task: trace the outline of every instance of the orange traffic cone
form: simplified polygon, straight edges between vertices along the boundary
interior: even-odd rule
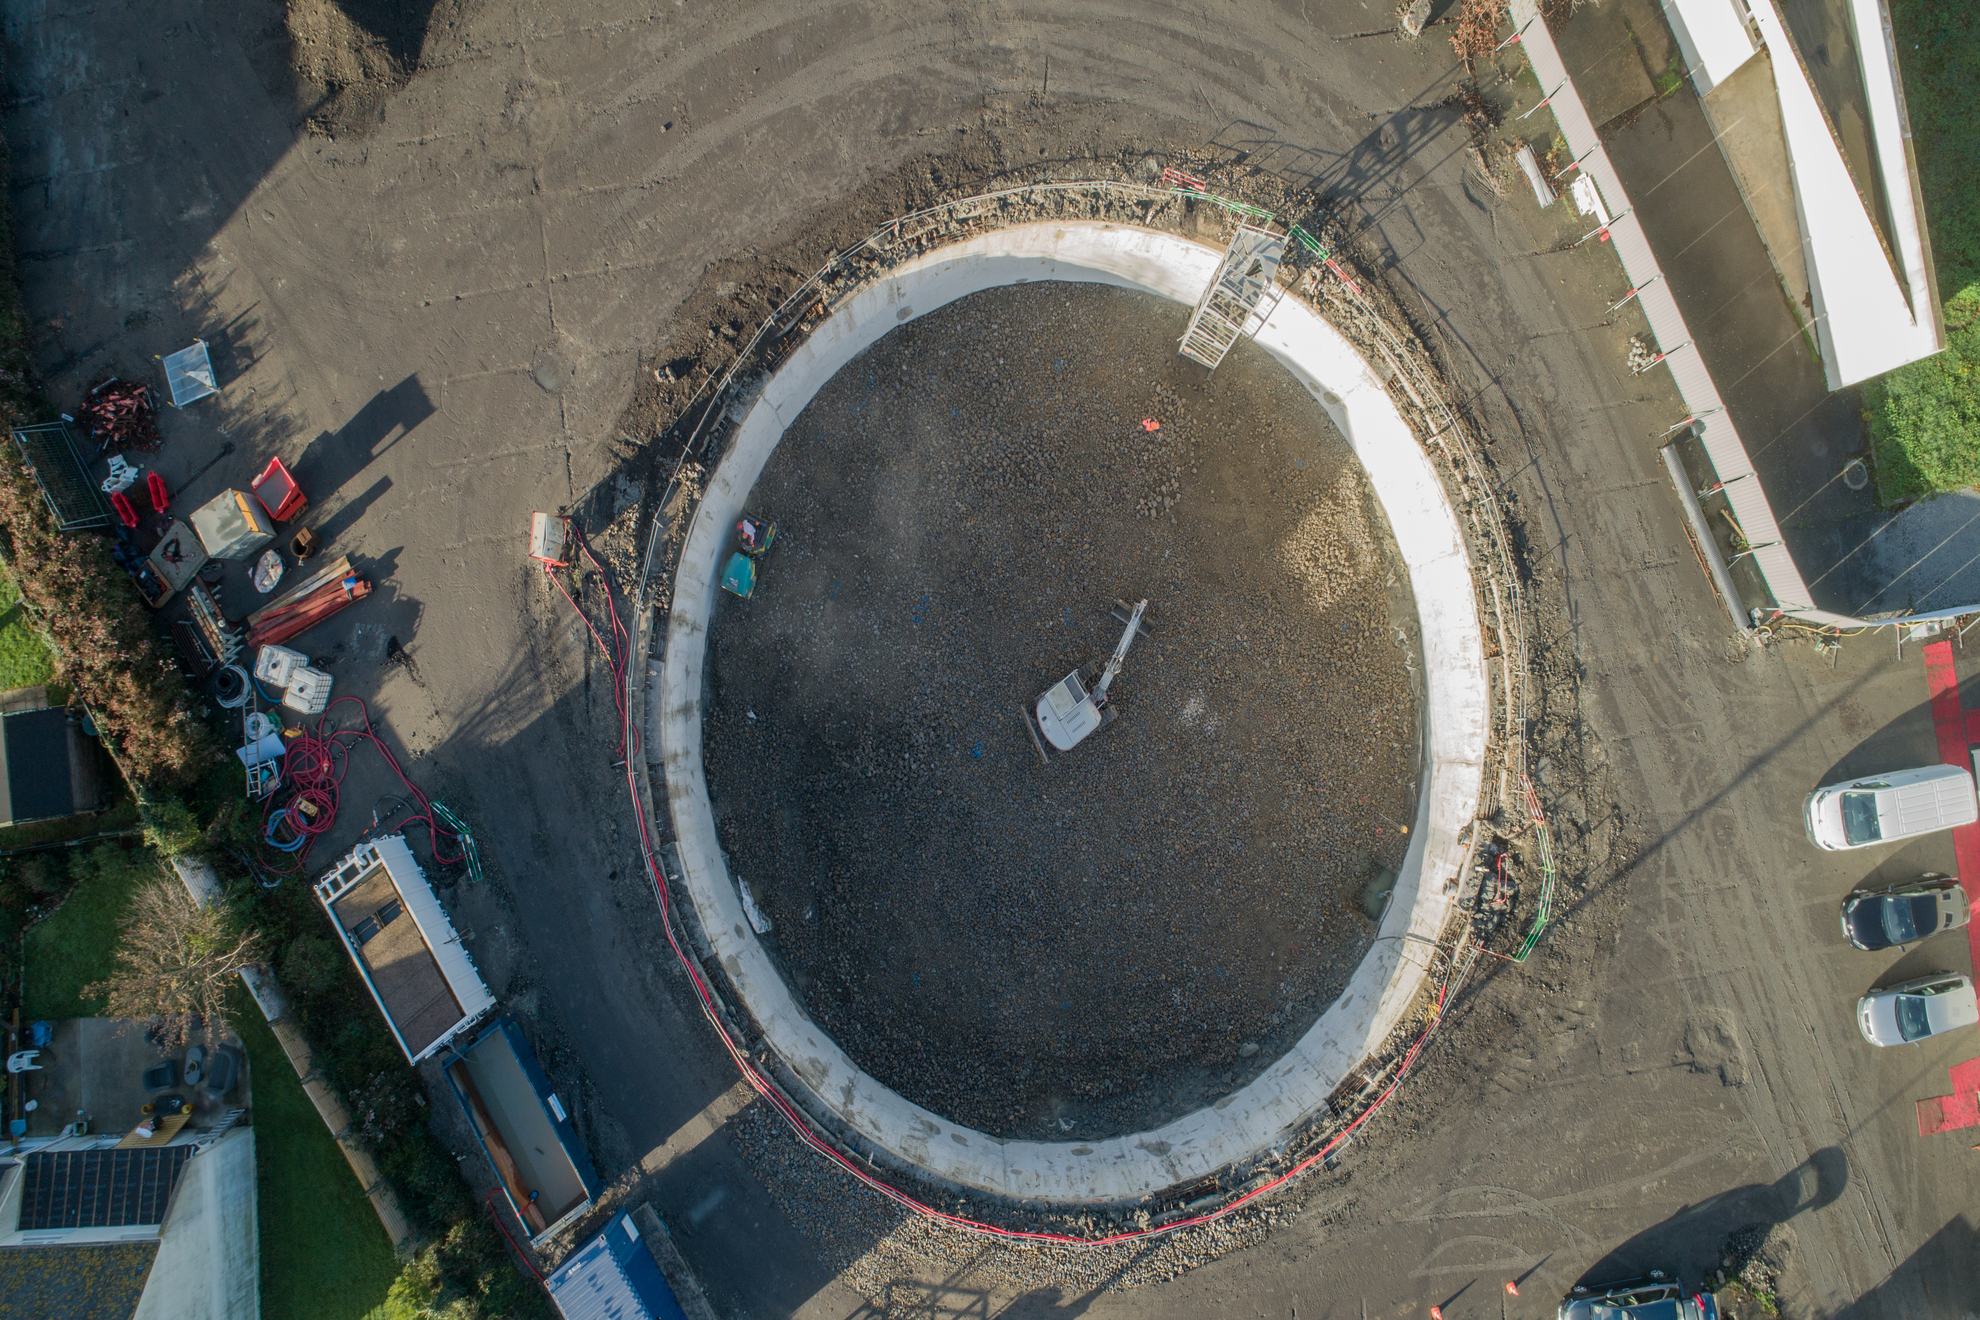
[[[1440,1306],[1433,1305],[1430,1309],[1430,1320],[1443,1320],[1443,1314]]]
[[[1508,1280],[1505,1285],[1505,1289],[1508,1295],[1515,1296],[1519,1296],[1519,1291],[1516,1282]]]

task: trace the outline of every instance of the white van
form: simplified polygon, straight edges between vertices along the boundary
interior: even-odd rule
[[[1843,784],[1824,786],[1809,794],[1805,803],[1805,826],[1810,843],[1825,850],[1851,849],[1902,840],[1980,821],[1980,799],[1976,798],[1973,775],[1963,767],[1942,764],[1869,776]]]

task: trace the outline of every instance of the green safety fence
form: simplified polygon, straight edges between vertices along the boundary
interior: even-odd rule
[[[1525,793],[1530,816],[1536,828],[1542,875],[1541,886],[1532,927],[1519,949],[1509,960],[1518,963],[1526,961],[1547,929],[1551,918],[1551,906],[1556,880],[1556,870],[1551,845],[1551,837],[1547,822],[1530,779],[1523,774],[1520,781]]]
[[[1268,209],[1226,198],[1210,192],[1190,187],[1178,187],[1173,190],[1177,195],[1214,204],[1230,212],[1266,222],[1276,222],[1276,214]],[[1331,254],[1312,236],[1297,224],[1288,224],[1288,234],[1310,251],[1324,259]]]
[[[463,822],[442,803],[434,800],[431,804],[432,813],[444,823],[446,827],[460,838],[465,854],[471,880],[478,883],[485,879],[475,839]]]

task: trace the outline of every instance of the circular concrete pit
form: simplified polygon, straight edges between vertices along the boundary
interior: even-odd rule
[[[858,1135],[950,1182],[1002,1195],[1075,1202],[1133,1199],[1254,1154],[1311,1112],[1403,1017],[1424,974],[1403,946],[1441,933],[1478,791],[1487,711],[1469,565],[1435,472],[1365,364],[1309,309],[1292,298],[1212,376],[1174,356],[1173,343],[1218,253],[1170,235],[1097,224],[1008,229],[913,261],[844,303],[774,375],[714,475],[683,550],[655,716],[684,870],[698,916],[734,986],[783,1060]],[[1155,636],[1138,642],[1117,685],[1122,719],[1050,767],[1037,765],[1017,713],[1064,670],[1109,650],[1121,631],[1105,607],[1140,594],[1156,602]],[[782,526],[759,596],[746,602],[715,590],[737,516],[758,506]],[[731,862],[777,927],[761,940],[746,921]]]

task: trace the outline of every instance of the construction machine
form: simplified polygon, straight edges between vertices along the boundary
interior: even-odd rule
[[[1149,603],[1145,598],[1131,608],[1118,601],[1113,615],[1127,624],[1124,633],[1107,662],[1079,667],[1046,690],[1023,715],[1026,729],[1041,760],[1049,761],[1052,755],[1066,753],[1090,735],[1112,723],[1117,713],[1108,698],[1109,688],[1122,667],[1127,652],[1136,637],[1147,633],[1143,622]]]

